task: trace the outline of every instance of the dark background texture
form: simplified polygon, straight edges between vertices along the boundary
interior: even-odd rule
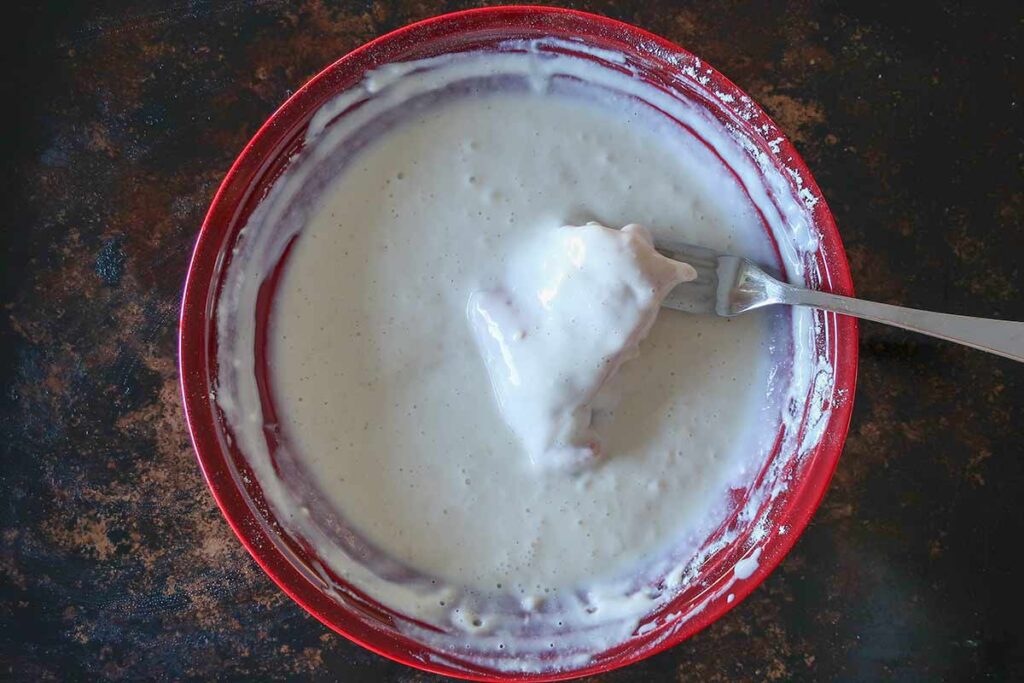
[[[3,61],[0,307],[0,679],[294,678],[349,681],[416,681],[436,679],[379,658],[329,632],[281,593],[248,556],[221,517],[200,476],[182,421],[175,364],[177,308],[188,257],[206,207],[231,162],[264,119],[305,80],[355,46],[413,20],[472,5],[460,2],[353,1],[175,2],[9,2],[1,19]],[[751,597],[710,628],[675,649],[594,680],[743,681],[780,680],[1010,680],[1024,677],[1019,557],[1024,528],[1024,365],[865,322],[856,406],[847,446],[825,501],[791,555]],[[802,152],[829,201],[847,248],[858,293],[865,298],[963,314],[1024,320],[1021,69],[1021,3],[691,2],[668,0],[596,0],[566,5],[623,19],[665,36],[708,60],[762,104]]]

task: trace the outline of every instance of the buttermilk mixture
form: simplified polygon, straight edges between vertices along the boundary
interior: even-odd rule
[[[683,102],[673,114],[687,129],[644,102],[650,88],[594,60],[543,53],[534,45],[504,53],[474,53],[382,68],[316,115],[302,151],[252,217],[234,253],[219,308],[221,370],[218,403],[284,530],[313,547],[322,562],[311,569],[340,600],[355,600],[333,577],[338,577],[399,615],[398,628],[453,660],[523,672],[571,668],[632,636],[643,618],[691,580],[704,542],[730,514],[730,492],[748,488],[772,449],[786,387],[776,372],[778,356],[795,352],[789,312],[722,319],[658,309],[662,296],[696,277],[692,267],[660,257],[653,246],[664,239],[700,244],[782,268],[758,204],[768,193],[751,190],[725,160],[743,156],[722,126]],[[269,394],[277,419],[269,420],[253,370],[256,335],[266,333]],[[264,331],[254,321],[261,282],[286,257]]]

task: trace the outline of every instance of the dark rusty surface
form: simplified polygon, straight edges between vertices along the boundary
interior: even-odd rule
[[[177,306],[188,254],[209,199],[233,158],[273,108],[316,71],[350,49],[405,22],[466,6],[458,2],[154,2],[37,3],[5,15],[3,237],[3,394],[0,398],[0,678],[311,678],[326,680],[423,680],[432,678],[381,659],[330,633],[282,594],[245,553],[220,515],[202,481],[188,443],[179,405],[174,356]],[[1018,555],[1024,532],[1024,365],[865,323],[859,389],[850,438],[831,489],[811,526],[779,569],[748,600],[690,642],[599,681],[1020,679],[1024,674]],[[621,0],[573,4],[638,24],[678,42],[714,64],[764,105],[803,153],[833,208],[850,256],[859,293],[868,298],[968,314],[1024,319],[1022,153],[1021,6],[945,2],[927,11],[883,8],[887,3],[703,3]]]

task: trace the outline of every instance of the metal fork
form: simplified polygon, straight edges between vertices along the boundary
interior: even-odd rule
[[[736,316],[750,310],[774,304],[809,306],[895,326],[947,340],[1024,362],[1024,323],[931,312],[866,301],[798,287],[781,282],[747,259],[691,245],[658,241],[657,250],[670,258],[688,263],[696,269],[698,276],[696,280],[678,285],[664,300],[662,306],[690,313],[713,313],[726,317]]]

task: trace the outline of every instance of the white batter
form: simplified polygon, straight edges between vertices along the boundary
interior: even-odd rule
[[[697,278],[694,268],[658,254],[648,231],[635,223],[616,230],[594,223],[542,231],[522,253],[513,255],[505,282],[497,289],[475,292],[470,298],[468,314],[480,345],[501,412],[536,467],[576,470],[594,463],[602,448],[594,424],[595,410],[598,418],[614,409],[619,397],[607,388],[623,363],[637,355],[639,343],[647,336],[665,296],[679,283]]]
[[[675,233],[690,241],[766,258],[767,244],[758,220],[736,183],[696,140],[660,140],[639,112],[621,113],[557,97],[491,95],[468,98],[418,115],[370,145],[338,180],[294,247],[275,302],[271,333],[273,384],[283,430],[322,489],[351,525],[388,555],[429,574],[479,589],[540,593],[623,572],[701,525],[731,484],[741,487],[756,445],[757,407],[767,392],[767,329],[758,315],[726,320],[667,312],[659,318],[638,359],[622,368],[621,404],[605,425],[606,462],[579,478],[540,476],[501,416],[464,312],[471,293],[501,286],[509,258],[545,231],[591,219],[615,226],[640,221],[657,234]]]
[[[507,290],[524,254],[536,260],[538,242],[559,235],[560,225],[641,223],[658,239],[675,238],[777,264],[756,208],[738,180],[705,144],[637,101],[555,78],[560,72],[637,89],[644,86],[580,60],[525,55],[468,57],[388,67],[370,78],[358,96],[374,95],[350,122],[331,123],[355,99],[342,97],[312,123],[309,150],[252,219],[221,309],[222,369],[219,402],[283,525],[312,544],[328,567],[377,600],[442,632],[404,623],[400,628],[431,646],[489,666],[523,670],[571,667],[629,637],[645,614],[669,597],[700,545],[725,518],[730,490],[747,487],[772,447],[783,389],[773,385],[773,351],[791,346],[789,320],[756,312],[731,320],[662,310],[636,357],[623,365],[613,381],[617,403],[594,406],[593,424],[533,440],[520,418],[504,419],[494,391],[508,404],[526,399],[498,381],[492,390],[486,362],[502,345],[474,342],[473,325],[498,314],[493,292]],[[284,445],[273,468],[262,444],[263,423],[249,372],[256,286],[297,233],[273,307],[269,334],[271,382]],[[625,350],[643,337],[664,291],[689,272],[662,272],[640,305],[618,309],[628,316],[610,346]],[[536,467],[531,462],[560,447],[578,447],[601,442],[601,456],[576,469]],[[530,83],[528,88],[487,81],[447,94],[440,102],[417,97],[468,78],[493,78],[496,73]],[[724,130],[696,115],[689,123],[727,152]],[[588,301],[579,286],[563,303],[586,317]],[[591,385],[560,406],[587,406],[597,390]],[[571,355],[571,327],[559,327],[562,361]],[[325,182],[304,168],[336,166]],[[340,154],[342,140],[359,139],[358,153]],[[579,328],[581,348],[598,338]],[[584,352],[588,364],[609,348]],[[546,351],[538,340],[531,359]],[[296,471],[303,485],[288,483]]]

